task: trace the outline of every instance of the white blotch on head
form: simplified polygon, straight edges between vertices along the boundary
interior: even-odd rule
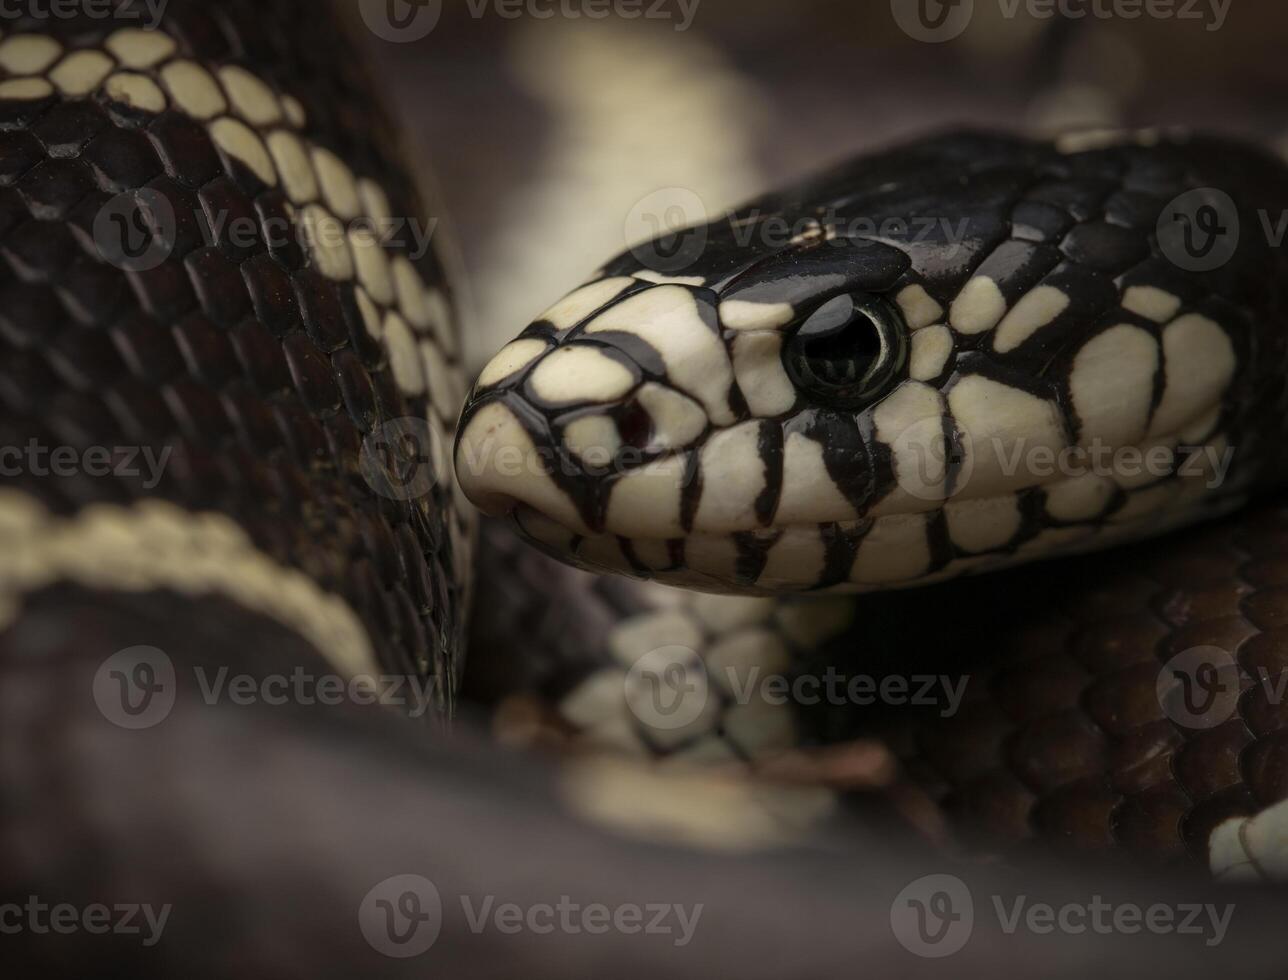
[[[852,582],[863,585],[876,585],[905,581],[922,575],[929,569],[931,557],[927,533],[928,523],[926,514],[895,514],[878,519],[860,543],[858,553],[850,577]]]
[[[1043,285],[1035,288],[1021,298],[999,324],[993,339],[993,349],[999,353],[1006,353],[1019,347],[1035,333],[1055,320],[1070,305],[1070,298],[1064,291],[1052,286]]]
[[[950,314],[950,323],[959,332],[965,334],[978,334],[992,329],[1001,321],[1007,310],[1006,301],[996,282],[988,276],[977,276],[968,282],[952,303]]]
[[[1114,447],[1136,443],[1144,436],[1154,395],[1154,381],[1159,359],[1158,344],[1148,332],[1136,326],[1121,324],[1100,333],[1084,344],[1073,360],[1069,383],[1073,405],[1081,423],[1079,441],[1084,446],[1099,443]]]
[[[115,66],[111,58],[100,51],[89,49],[71,53],[50,73],[49,78],[63,94],[72,97],[83,97],[95,91]]]
[[[740,300],[730,300],[719,304],[719,314],[722,327],[732,330],[772,330],[789,324],[795,316],[794,309],[790,303],[762,303]]]
[[[910,375],[914,380],[928,381],[938,377],[942,374],[954,347],[952,332],[943,324],[913,332],[911,339],[910,364]]]
[[[633,278],[660,285],[667,284],[684,285],[696,287],[704,287],[706,280],[701,276],[674,276],[661,273],[648,269],[644,269],[633,273]]]
[[[544,341],[533,338],[523,338],[510,343],[494,356],[479,375],[476,383],[480,390],[501,382],[529,365],[544,353],[549,345]]]
[[[633,284],[634,280],[629,277],[616,277],[598,281],[581,287],[566,296],[545,312],[539,319],[550,322],[558,331],[566,330],[575,326],[610,302]]]
[[[511,502],[517,500],[547,515],[573,531],[580,533],[588,532],[571,499],[555,484],[548,471],[550,461],[542,457],[518,418],[502,404],[493,401],[474,413],[459,440],[456,455],[457,476],[466,495],[482,510],[493,513],[507,509]]]
[[[1180,297],[1153,286],[1131,286],[1126,290],[1122,302],[1123,308],[1161,324],[1170,321],[1179,310],[1182,304]]]
[[[1015,494],[1007,494],[1003,496],[951,502],[945,505],[944,510],[951,540],[959,550],[970,553],[980,553],[1000,548],[1009,543],[1021,527],[1021,515]]]
[[[920,382],[910,381],[904,383],[881,402],[873,412],[876,439],[889,446],[896,484],[885,497],[868,511],[872,516],[934,509],[944,498],[948,455],[943,423],[944,407],[943,399],[937,390]]]
[[[796,392],[783,366],[781,358],[782,334],[775,332],[750,332],[737,335],[733,342],[733,357],[734,371],[751,413],[760,418],[774,417],[789,411],[795,402]]]
[[[758,524],[755,508],[756,500],[766,487],[766,468],[759,446],[760,422],[746,422],[729,429],[717,431],[708,439],[701,452],[702,491],[694,522],[695,528],[705,531],[728,532],[752,529]]]
[[[1057,453],[1067,446],[1060,414],[1055,403],[979,375],[969,375],[956,384],[948,395],[949,409],[962,433],[966,458],[963,467],[970,477],[957,490],[957,495],[966,498],[994,496],[1041,482],[1032,472],[1026,461],[1035,450]]]
[[[675,390],[649,381],[638,392],[637,399],[649,416],[652,424],[652,434],[647,448],[652,451],[665,451],[683,448],[694,442],[707,427],[707,418],[701,407],[691,399]]]
[[[1166,384],[1162,398],[1150,423],[1150,435],[1176,431],[1195,418],[1210,411],[1228,387],[1236,369],[1236,355],[1229,337],[1219,324],[1199,314],[1188,314],[1176,320],[1164,329],[1162,338]]]
[[[916,331],[935,323],[943,317],[944,311],[941,305],[929,295],[920,284],[906,286],[896,297],[896,302],[902,311],[906,322],[910,330]]]
[[[856,520],[858,515],[853,506],[837,486],[826,468],[822,444],[800,433],[792,432],[785,439],[783,463],[783,487],[774,520],[775,525],[813,524]]]
[[[603,415],[581,417],[569,424],[564,430],[563,440],[568,449],[590,466],[605,467],[609,465],[622,446],[619,430],[613,420]]]
[[[136,28],[125,28],[114,32],[105,42],[105,47],[118,61],[127,67],[135,69],[145,69],[150,68],[173,55],[176,49],[176,42],[163,32]]]
[[[192,61],[180,60],[167,64],[161,71],[161,77],[178,107],[192,118],[205,121],[220,116],[227,110],[227,102],[221,89],[213,77],[200,65]]]
[[[729,400],[733,371],[728,352],[720,338],[702,319],[694,294],[680,286],[658,286],[633,295],[607,309],[586,326],[586,333],[624,332],[640,337],[661,355],[669,379],[677,388],[690,394],[702,404],[715,425],[730,425],[734,419]]]
[[[1056,521],[1065,522],[1089,521],[1103,514],[1115,491],[1115,484],[1104,476],[1088,472],[1044,487],[1046,498],[1045,512]]]
[[[677,538],[684,534],[681,524],[681,493],[686,474],[686,459],[681,456],[670,456],[624,474],[613,486],[608,503],[605,525],[608,532],[632,538]]]
[[[574,345],[556,349],[543,359],[533,372],[529,381],[533,391],[542,400],[551,404],[566,404],[584,401],[606,403],[619,399],[626,395],[635,383],[632,373],[621,363],[594,346]]]

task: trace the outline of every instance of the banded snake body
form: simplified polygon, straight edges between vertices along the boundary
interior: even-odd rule
[[[154,31],[96,18],[16,21],[0,41],[0,420],[6,445],[70,449],[82,468],[26,467],[0,490],[0,813],[5,891],[71,900],[172,901],[177,911],[150,959],[123,937],[18,935],[10,948],[50,976],[92,954],[103,972],[328,976],[423,971],[423,962],[383,957],[355,925],[355,910],[382,878],[428,873],[444,895],[481,889],[534,899],[552,888],[602,902],[630,899],[633,885],[694,898],[713,910],[691,951],[571,936],[556,941],[575,971],[815,974],[853,962],[842,936],[857,922],[883,921],[861,947],[912,970],[884,926],[893,892],[948,858],[892,846],[812,800],[760,834],[755,815],[787,804],[741,774],[748,760],[801,743],[884,737],[949,816],[998,836],[1202,859],[1226,875],[1275,874],[1284,755],[1274,705],[1258,702],[1252,668],[1277,668],[1283,516],[1273,505],[1106,559],[1064,557],[1037,572],[934,585],[963,573],[1106,547],[1228,513],[1278,482],[1285,349],[1278,330],[1282,254],[1249,234],[1213,272],[1178,272],[1153,237],[1163,205],[1195,187],[1226,187],[1247,227],[1288,198],[1282,164],[1236,143],[1166,134],[1086,150],[970,133],[939,137],[868,159],[710,225],[679,269],[670,246],[627,254],[533,325],[482,372],[455,442],[458,479],[484,510],[509,511],[539,547],[578,564],[747,598],[726,599],[597,580],[591,650],[543,662],[548,635],[533,627],[509,687],[558,704],[563,724],[633,751],[740,767],[696,774],[585,759],[560,769],[376,713],[304,702],[210,705],[191,672],[387,674],[433,684],[431,722],[453,710],[462,668],[474,522],[449,473],[462,375],[442,259],[381,238],[382,218],[426,214],[341,23],[306,4],[172,0]],[[906,644],[964,656],[986,681],[961,720],[971,739],[909,713],[771,711],[712,690],[687,725],[652,729],[632,716],[631,669],[664,649],[715,665],[803,672],[852,654],[856,628],[877,664]],[[1154,695],[1159,653],[1231,637],[1245,694],[1222,726],[1185,730]],[[1147,481],[1100,473],[1052,483],[1002,465],[1018,442],[1053,451],[1092,441],[1163,449],[1174,462]],[[549,975],[555,964],[536,938],[479,937],[445,911],[435,954],[485,975]],[[1093,883],[1121,895],[1217,895],[1205,884],[983,873],[971,882],[1067,895]],[[1161,942],[1061,939],[1061,968],[1075,974],[1111,947],[1185,973],[1216,961]],[[541,569],[550,587],[587,588],[585,579],[495,551],[474,588],[480,636],[509,625],[494,568]],[[1240,936],[1265,936],[1282,901],[1271,894],[1239,920]],[[1174,443],[1214,449],[1221,471],[1180,472]],[[1272,942],[1240,945],[1242,964],[1267,971],[1282,960]],[[127,449],[166,464],[153,481],[120,463]],[[843,234],[856,217],[927,234]],[[960,969],[995,969],[996,946],[963,951]],[[1041,962],[1051,951],[1021,936],[1007,962]],[[1025,607],[1010,622],[996,614],[999,583]],[[927,586],[859,598],[779,595]],[[627,828],[682,832],[658,844],[618,836]],[[771,243],[755,225],[781,216],[792,237]],[[92,448],[111,447],[112,474],[91,472]],[[800,911],[790,937],[780,929],[784,902]],[[123,245],[130,227],[147,229],[145,250]],[[694,795],[703,814],[671,812]]]

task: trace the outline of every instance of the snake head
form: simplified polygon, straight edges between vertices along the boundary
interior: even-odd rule
[[[1251,242],[1211,276],[1179,268],[1158,238],[1163,212],[1193,183],[1194,149],[1187,141],[1153,137],[1087,149],[977,134],[952,134],[857,161],[790,192],[761,199],[727,216],[630,250],[540,317],[486,366],[471,394],[459,431],[456,468],[465,493],[486,512],[512,514],[525,536],[571,563],[707,590],[758,593],[816,589],[855,591],[915,584],[1142,536],[1228,507],[1247,486],[1230,467],[1230,436],[1250,405],[1253,319],[1229,296],[1266,250]]]

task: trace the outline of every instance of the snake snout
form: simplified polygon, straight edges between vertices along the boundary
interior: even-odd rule
[[[540,435],[541,427],[524,418],[531,411],[519,398],[501,398],[469,403],[460,424],[455,457],[457,478],[468,499],[489,516],[507,516],[521,503],[547,514],[574,528],[583,527],[582,521],[566,496],[550,478],[550,441]]]

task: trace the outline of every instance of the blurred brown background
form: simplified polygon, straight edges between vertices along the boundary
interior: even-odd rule
[[[395,95],[399,119],[435,177],[463,259],[471,356],[477,361],[641,233],[631,211],[663,187],[695,191],[710,212],[854,152],[934,127],[971,124],[1038,130],[1111,125],[1189,124],[1278,141],[1288,132],[1288,6],[1263,0],[976,0],[969,26],[955,40],[931,45],[902,31],[887,0],[446,0],[429,36],[407,44],[372,38],[379,67]],[[1171,15],[1130,17],[1152,6]]]

